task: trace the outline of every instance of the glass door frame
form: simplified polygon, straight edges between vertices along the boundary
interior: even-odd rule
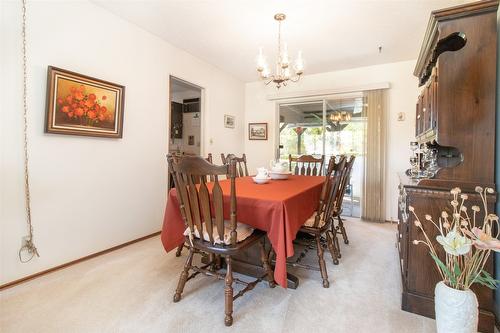
[[[323,142],[322,153],[324,156],[326,152],[326,128],[327,122],[326,118],[327,112],[327,100],[338,99],[344,99],[363,96],[363,91],[357,91],[355,92],[343,93],[324,95],[312,97],[307,97],[301,98],[301,97],[279,100],[275,101],[275,119],[277,119],[275,127],[275,149],[274,151],[275,159],[280,159],[280,107],[284,105],[295,105],[317,103],[322,103],[323,112],[322,127],[323,132],[322,138]]]
[[[326,100],[323,98],[320,99],[316,98],[309,99],[303,100],[294,99],[293,101],[287,102],[289,101],[278,102],[276,103],[277,115],[277,124],[275,132],[277,137],[275,138],[277,143],[275,151],[275,158],[277,161],[280,157],[280,133],[281,135],[280,126],[280,110],[281,106],[288,106],[308,104],[322,104],[322,127],[323,131],[322,138],[322,154],[325,155],[325,146],[324,142],[325,138],[325,131],[324,131],[326,124]]]

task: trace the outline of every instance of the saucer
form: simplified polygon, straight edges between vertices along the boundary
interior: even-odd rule
[[[252,177],[253,181],[257,184],[263,184],[267,183],[270,179],[271,178],[262,178]]]

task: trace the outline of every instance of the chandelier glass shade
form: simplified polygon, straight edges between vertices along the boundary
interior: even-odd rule
[[[282,47],[281,36],[281,24],[285,19],[287,15],[279,13],[274,16],[274,20],[278,21],[278,51],[275,71],[273,74],[271,71],[264,55],[262,47],[259,49],[259,53],[257,57],[257,71],[259,74],[260,79],[264,81],[266,85],[270,84],[271,82],[275,83],[278,89],[282,86],[286,86],[288,82],[296,82],[300,80],[300,78],[304,71],[304,63],[301,50],[299,51],[296,59],[292,63],[288,54],[288,48],[285,42]]]
[[[344,122],[348,122],[351,120],[351,116],[352,117],[350,112],[342,111],[336,111],[330,114],[330,120],[334,123],[340,124],[340,123]]]

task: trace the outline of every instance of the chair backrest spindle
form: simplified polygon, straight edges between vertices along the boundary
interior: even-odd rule
[[[342,210],[342,206],[343,200],[348,183],[349,183],[352,170],[355,159],[355,155],[351,155],[348,160],[346,159],[343,176],[341,182],[340,192],[335,204],[336,214],[340,214]]]
[[[219,182],[219,176],[226,175],[231,182],[230,193],[230,212],[231,244],[236,244],[237,235],[236,232],[237,225],[236,218],[236,187],[235,183],[236,167],[236,161],[229,161],[229,163],[223,166],[218,166],[211,164],[205,159],[201,157],[191,157],[175,158],[169,154],[168,160],[169,164],[169,169],[174,178],[182,217],[193,236],[196,229],[199,235],[199,239],[206,242],[224,244],[225,227],[224,222],[224,195]],[[207,186],[207,178],[213,177],[213,182]],[[199,184],[194,181],[197,179],[201,180]]]
[[[336,159],[333,155],[329,161],[328,166],[326,172],[325,180],[323,184],[319,202],[316,210],[315,219],[313,227],[318,227],[322,219],[326,221],[330,218],[334,199],[337,194],[339,190],[341,175],[341,173],[344,167],[345,159],[340,158],[337,164]]]
[[[230,160],[235,160],[236,162],[236,177],[250,176],[248,171],[246,156],[247,155],[243,154],[242,157],[238,157],[233,154],[229,154],[225,155],[221,152],[221,159],[223,164],[228,164]]]
[[[295,166],[292,172],[296,175],[306,175],[310,176],[311,175],[315,176],[323,174],[323,167],[325,158],[323,154],[320,158],[316,158],[311,155],[304,155],[297,157],[293,157],[290,153],[289,158],[289,171],[292,171],[292,163],[295,163]]]

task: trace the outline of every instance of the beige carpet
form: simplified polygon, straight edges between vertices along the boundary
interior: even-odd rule
[[[223,282],[204,277],[198,277],[188,282],[181,303],[172,303],[172,296],[186,255],[176,259],[174,253],[165,254],[158,237],[153,238],[1,292],[0,297],[0,332],[215,332],[221,330],[243,332],[435,332],[434,321],[429,319],[400,310],[401,287],[397,254],[394,244],[395,238],[395,225],[365,223],[355,219],[349,219],[346,223],[351,240],[350,245],[341,244],[343,255],[340,265],[334,266],[329,259],[327,264],[331,285],[329,289],[322,288],[318,271],[291,270],[302,279],[298,290],[270,289],[263,283],[235,302],[233,328],[225,328],[223,321],[224,315]],[[314,250],[308,254],[312,263],[316,263]]]

